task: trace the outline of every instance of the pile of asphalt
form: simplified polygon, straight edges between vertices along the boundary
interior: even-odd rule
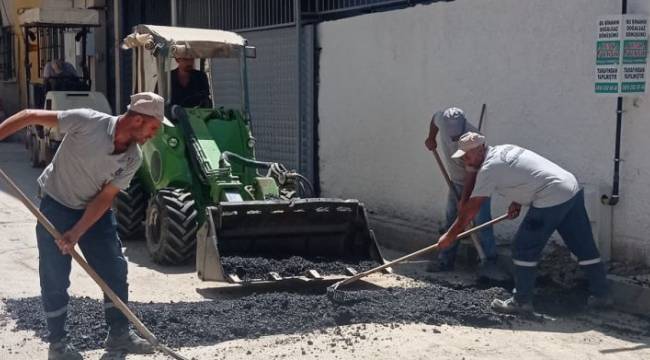
[[[488,306],[494,297],[506,298],[507,294],[501,288],[477,289],[454,289],[434,284],[419,288],[392,288],[377,290],[354,290],[359,302],[340,304],[334,303],[323,293],[290,293],[286,292],[255,294],[243,298],[197,302],[159,303],[130,303],[131,308],[158,338],[171,347],[208,345],[235,339],[257,338],[262,336],[280,334],[306,334],[344,325],[365,324],[383,324],[392,328],[399,327],[403,324],[417,323],[435,325],[445,324],[484,327],[509,325],[511,318],[493,313]],[[69,309],[68,326],[72,342],[80,349],[100,349],[106,333],[101,302],[88,298],[72,298]],[[5,299],[5,308],[9,316],[15,320],[17,330],[33,330],[42,339],[47,333],[39,297],[19,299]],[[370,335],[358,330],[346,332],[350,340],[363,339]]]
[[[586,281],[582,270],[567,248],[557,244],[550,245],[551,250],[544,255],[539,265],[539,269],[538,282],[543,285],[557,285],[569,289],[584,289],[586,286]],[[640,264],[629,264],[617,262],[612,262],[608,264],[608,273],[621,276],[627,279],[628,282],[641,286],[650,287],[650,268]]]
[[[543,257],[539,264],[538,271],[538,281],[541,285],[550,284],[557,285],[561,287],[568,288],[584,287],[585,283],[584,274],[580,268],[576,260],[573,259],[570,252],[566,247],[556,244],[550,244],[550,250]]]
[[[221,258],[223,268],[226,274],[236,274],[243,280],[266,279],[269,272],[277,272],[281,277],[299,276],[304,275],[309,270],[315,270],[321,275],[332,275],[345,274],[345,269],[348,267],[360,272],[370,269],[379,265],[379,264],[373,261],[359,260],[356,261],[352,259],[344,260],[335,260],[323,258],[313,258],[309,259],[296,256],[284,259],[279,259],[259,257],[225,256]]]

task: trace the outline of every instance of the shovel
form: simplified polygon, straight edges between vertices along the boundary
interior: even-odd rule
[[[409,254],[403,256],[395,260],[386,263],[338,282],[332,285],[327,288],[327,295],[333,302],[340,303],[344,303],[350,300],[347,293],[338,289],[340,286],[352,283],[360,279],[394,265],[412,258],[434,250],[438,248],[439,243],[436,243]],[[479,230],[497,223],[509,218],[509,215],[506,213],[497,218],[467,230],[458,235],[457,239],[465,237],[474,233]]]
[[[432,152],[435,158],[441,172],[450,190],[454,193],[455,197],[459,202],[460,199],[460,195],[451,181],[450,177],[437,151],[437,149],[433,149]],[[484,263],[486,259],[486,256],[480,243],[477,235],[472,232],[471,238],[474,246],[477,252],[480,259],[481,263]]]
[[[70,255],[78,263],[103,291],[113,303],[137,329],[152,346],[157,350],[177,360],[189,360],[178,354],[160,342],[155,336],[137,317],[101,278],[75,249],[71,249]],[[15,193],[21,201],[37,219],[40,224],[56,239],[60,239],[62,235],[40,211],[35,205],[20,189],[2,169],[0,169],[0,176],[9,186]]]

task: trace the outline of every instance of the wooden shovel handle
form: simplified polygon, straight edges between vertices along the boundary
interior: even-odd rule
[[[339,285],[345,285],[382,270],[404,261],[436,249],[440,245],[437,243],[421,249],[417,251],[406,255],[374,268],[353,276],[341,282]],[[497,218],[467,230],[457,236],[457,239],[463,238],[483,228],[500,222],[509,218],[507,213]]]
[[[72,249],[70,253],[72,257],[86,272],[97,284],[113,303],[115,307],[119,309],[134,325],[143,336],[154,346],[158,346],[159,342],[157,339],[118,296],[113,291],[76,250]],[[0,169],[0,175],[3,179],[12,189],[21,201],[37,219],[40,224],[56,239],[59,239],[63,236],[35,205],[20,189],[2,169]]]

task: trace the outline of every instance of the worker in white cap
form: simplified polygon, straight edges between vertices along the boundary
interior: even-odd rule
[[[468,200],[463,203],[456,219],[450,229],[439,238],[441,248],[449,248],[478,211],[482,203],[495,192],[512,201],[507,211],[512,219],[518,216],[522,206],[530,206],[514,237],[512,258],[514,264],[515,288],[513,296],[506,300],[494,299],[491,307],[498,312],[514,314],[533,312],[532,301],[537,265],[543,250],[552,233],[557,230],[569,250],[576,256],[589,284],[590,296],[587,303],[594,308],[610,306],[612,302],[608,290],[605,268],[594,240],[590,222],[586,212],[583,192],[574,175],[547,159],[527,149],[514,145],[486,146],[485,137],[470,131],[459,138],[458,150],[453,154],[452,158],[462,158],[466,166],[476,169],[474,186]]]
[[[52,161],[37,180],[44,195],[40,204],[40,210],[63,235],[61,239],[55,239],[39,224],[36,229],[39,254],[39,269],[42,299],[49,332],[49,359],[82,359],[81,355],[70,345],[65,328],[69,298],[68,292],[71,263],[70,251],[78,244],[86,260],[101,277],[124,302],[128,302],[127,262],[123,254],[120,240],[117,234],[115,217],[111,209],[112,201],[120,191],[126,189],[143,160],[140,146],[153,137],[161,126],[163,119],[164,99],[153,93],[140,93],[132,96],[127,112],[116,117],[89,109],[78,109],[62,111],[36,110],[27,109],[19,112],[0,124],[0,140],[29,125],[39,125],[59,128],[65,136]],[[153,353],[153,348],[130,329],[127,318],[104,296],[105,317],[109,330],[105,345],[107,350],[135,353]]]

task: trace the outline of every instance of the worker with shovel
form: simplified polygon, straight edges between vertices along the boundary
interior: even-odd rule
[[[438,142],[435,137],[439,135],[440,145],[447,164],[446,170],[443,164],[439,163],[442,172],[448,177],[450,189],[448,193],[446,211],[446,229],[450,228],[456,218],[459,201],[466,200],[472,185],[466,182],[474,178],[467,176],[467,170],[461,159],[455,159],[450,156],[457,150],[458,139],[464,134],[471,131],[478,132],[476,128],[466,120],[463,110],[455,107],[450,107],[433,115],[430,125],[429,134],[425,142],[427,149],[437,154]],[[494,279],[504,279],[507,275],[497,267],[497,256],[495,238],[493,230],[490,225],[479,232],[480,241],[479,246],[485,256],[479,268],[479,276]],[[443,251],[439,252],[437,267],[433,262],[428,271],[453,271],[459,243],[455,243]],[[483,202],[474,220],[478,225],[491,221],[491,209],[490,198]]]
[[[456,159],[461,158],[466,165],[477,170],[471,176],[475,178],[469,199],[463,203],[452,226],[438,241],[440,247],[449,248],[494,192],[498,193],[513,201],[507,210],[512,219],[519,215],[522,205],[530,207],[515,235],[512,255],[515,268],[515,285],[514,296],[506,300],[495,299],[491,306],[497,312],[513,314],[533,312],[532,299],[537,265],[543,249],[553,232],[557,230],[571,252],[575,255],[587,278],[591,294],[587,303],[593,307],[605,307],[611,305],[606,278],[606,272],[594,240],[590,223],[585,208],[583,192],[574,175],[547,159],[531,151],[515,145],[486,146],[484,136],[474,132],[470,132],[461,136],[458,143],[458,149],[451,157]]]
[[[0,124],[0,140],[29,125],[41,125],[49,127],[59,127],[66,134],[54,158],[38,179],[39,184],[44,195],[39,209],[63,235],[56,239],[40,224],[36,227],[39,256],[39,269],[42,299],[49,332],[49,359],[82,359],[81,355],[68,343],[65,328],[69,298],[68,291],[71,266],[71,253],[77,243],[87,261],[123,302],[128,300],[127,265],[116,230],[116,221],[111,209],[113,199],[121,190],[126,189],[141,163],[142,155],[139,146],[154,136],[163,121],[164,98],[152,93],[133,94],[127,113],[117,116],[113,116],[88,109],[78,109],[65,111],[23,110]],[[128,320],[105,295],[104,306],[106,320],[109,330],[105,345],[107,350],[135,353],[152,353],[154,349],[150,344],[130,330]]]

